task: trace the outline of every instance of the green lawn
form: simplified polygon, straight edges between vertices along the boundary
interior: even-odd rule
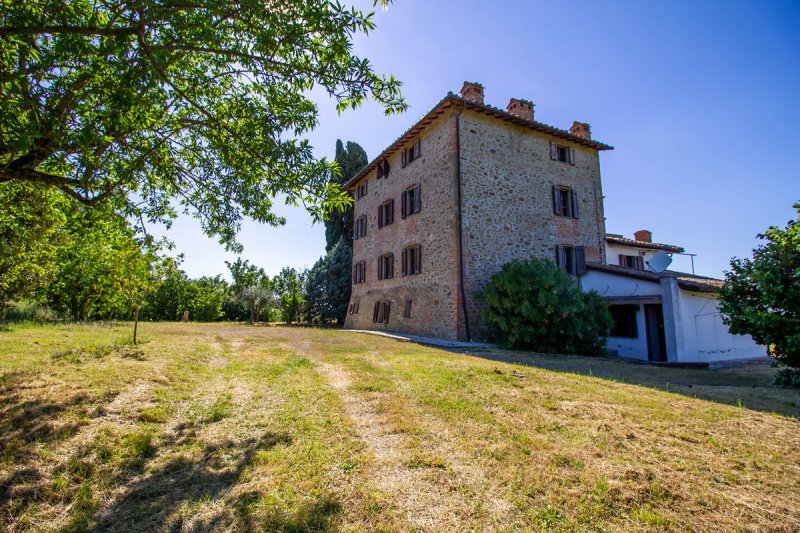
[[[710,371],[653,368],[605,359],[546,356],[525,357],[500,350],[484,350],[474,355],[458,354],[374,336],[343,331],[216,324],[142,324],[144,345],[128,345],[129,326],[15,327],[0,334],[0,519],[7,530],[388,530],[748,530],[797,531],[800,525],[800,393],[770,386],[770,367]]]

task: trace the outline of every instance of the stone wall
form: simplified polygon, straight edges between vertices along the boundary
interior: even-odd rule
[[[505,262],[534,256],[553,259],[555,245],[585,245],[586,261],[603,262],[603,241],[605,232],[599,162],[599,154],[596,150],[484,116],[466,109],[461,116],[461,158],[465,277],[465,291],[472,339],[482,339],[484,335],[479,324],[479,306],[474,297]],[[576,191],[579,204],[579,218],[575,219],[553,215],[552,185],[568,186]],[[550,156],[550,140],[575,149],[575,165],[552,160]]]
[[[368,194],[354,203],[355,219],[366,213],[368,223],[366,236],[353,242],[353,263],[366,260],[366,283],[353,285],[351,303],[358,303],[359,313],[346,315],[345,328],[394,331],[450,339],[458,337],[459,310],[458,305],[458,246],[457,193],[455,175],[455,132],[453,115],[449,112],[427,127],[420,138],[421,157],[402,168],[400,150],[389,158],[390,170],[388,177],[378,180],[375,172],[368,175]],[[422,269],[419,275],[402,276],[402,249],[417,244],[422,247]],[[406,218],[401,218],[401,193],[414,184],[421,185],[421,211]],[[394,278],[378,280],[378,256],[390,252],[394,254]],[[394,199],[394,223],[379,229],[377,219],[379,206],[387,199]],[[392,301],[388,324],[373,323],[373,307],[376,301]],[[413,301],[411,319],[403,318],[405,300]],[[410,139],[405,148],[411,147],[418,138]]]

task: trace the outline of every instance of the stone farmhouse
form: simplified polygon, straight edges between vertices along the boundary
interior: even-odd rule
[[[532,257],[551,258],[580,282],[595,268],[605,267],[609,258],[621,271],[659,276],[643,270],[648,251],[645,232],[632,240],[606,234],[599,154],[613,147],[591,138],[590,125],[576,121],[567,131],[535,121],[533,102],[512,97],[505,111],[485,104],[482,85],[465,81],[459,95],[450,93],[346,184],[354,197],[353,287],[345,328],[381,330],[454,340],[484,340],[476,295],[505,262]],[[667,348],[652,356],[662,358]]]

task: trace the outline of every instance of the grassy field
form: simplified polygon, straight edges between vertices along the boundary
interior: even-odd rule
[[[127,345],[128,326],[17,327],[0,332],[0,517],[6,530],[344,530],[597,530],[800,531],[800,397],[799,392],[771,387],[769,367],[713,371],[654,368],[604,359],[545,356],[529,358],[495,349],[467,356],[374,336],[340,331],[217,324],[143,324],[144,345]]]

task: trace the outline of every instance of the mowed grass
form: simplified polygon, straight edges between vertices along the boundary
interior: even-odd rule
[[[491,350],[476,357],[345,331],[215,324],[143,324],[144,344],[130,347],[128,325],[17,327],[0,332],[0,521],[7,530],[266,530],[270,531],[339,530],[598,530],[797,531],[800,527],[800,429],[797,392],[769,386],[764,368],[715,371],[659,369],[606,360],[536,356],[533,367],[492,359],[515,359],[519,354]]]

